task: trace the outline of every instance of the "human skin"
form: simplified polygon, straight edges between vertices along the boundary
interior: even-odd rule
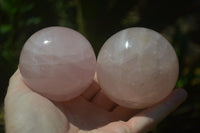
[[[106,97],[99,86],[95,78],[93,84],[80,96],[70,101],[64,102],[53,102],[46,98],[34,92],[23,83],[22,77],[18,69],[14,75],[10,78],[8,90],[5,99],[5,115],[6,133],[145,133],[153,128],[163,119],[170,113],[180,105],[187,97],[187,93],[182,89],[175,89],[169,96],[159,103],[153,106],[146,109],[141,110],[131,109],[125,108],[118,105],[113,102]]]

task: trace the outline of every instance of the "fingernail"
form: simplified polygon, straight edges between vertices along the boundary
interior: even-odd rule
[[[184,102],[186,99],[188,94],[187,93],[185,90],[186,89],[179,88],[177,89],[176,90],[177,96],[178,96],[180,100],[181,98]]]

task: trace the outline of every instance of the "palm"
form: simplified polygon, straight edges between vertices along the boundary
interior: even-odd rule
[[[106,97],[99,88],[98,84],[94,81],[92,85],[80,96],[70,101],[66,102],[59,102],[55,103],[64,113],[65,114],[72,125],[76,126],[81,129],[93,129],[107,124],[113,121],[120,120],[128,120],[133,113],[133,110],[118,106]]]
[[[6,97],[5,101],[5,105],[6,117],[5,115],[7,133],[15,132],[18,133],[28,133],[26,132],[35,133],[63,133],[70,132],[75,133],[80,131],[80,129],[87,130],[93,129],[104,126],[101,130],[106,132],[111,130],[115,130],[124,128],[128,128],[131,132],[138,131],[144,131],[150,128],[148,127],[154,124],[167,115],[170,111],[176,107],[185,99],[185,95],[180,90],[173,94],[167,99],[162,103],[140,113],[137,117],[133,117],[133,113],[138,111],[125,108],[118,106],[107,98],[101,91],[97,83],[95,82],[80,96],[70,101],[64,102],[52,102],[46,98],[37,94],[31,90],[23,83],[22,78],[18,70],[11,80]],[[129,121],[125,123],[116,123],[116,122],[109,124],[110,122],[120,120],[127,120],[132,117]],[[155,121],[149,121],[150,119],[155,119]],[[166,108],[166,103],[171,103],[167,105],[168,107]],[[137,123],[133,127],[132,123]]]

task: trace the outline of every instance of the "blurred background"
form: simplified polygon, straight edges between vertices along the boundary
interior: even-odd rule
[[[3,103],[7,88],[9,78],[17,68],[20,52],[24,43],[33,33],[42,28],[56,25],[69,27],[82,33],[92,44],[96,54],[96,56],[106,39],[116,32],[125,28],[138,26],[143,27],[150,28],[163,34],[172,44],[178,56],[180,65],[180,75],[176,87],[182,87],[186,89],[188,93],[188,98],[186,102],[179,107],[176,111],[171,114],[163,121],[151,132],[156,133],[171,133],[175,132],[182,133],[192,133],[200,131],[200,0],[97,0],[32,0],[0,0],[0,88],[0,133],[4,133],[4,118]]]

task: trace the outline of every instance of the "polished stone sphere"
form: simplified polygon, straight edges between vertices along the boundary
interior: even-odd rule
[[[41,30],[33,34],[26,42],[21,52],[19,64],[19,68],[25,83],[33,90],[38,93],[52,100],[57,101],[66,101],[78,96],[90,85],[93,80],[95,71],[96,62],[96,58],[93,50],[89,42],[79,33],[71,29],[62,27],[50,27]]]
[[[176,83],[178,75],[179,68],[178,61],[176,54],[173,48],[169,42],[160,34],[152,30],[138,27],[139,28],[129,28],[121,31],[115,34],[108,39],[102,47],[98,56],[97,63],[97,78],[101,87],[107,96],[112,100],[119,104],[119,105],[131,108],[143,108],[151,106],[159,102],[169,95]]]

